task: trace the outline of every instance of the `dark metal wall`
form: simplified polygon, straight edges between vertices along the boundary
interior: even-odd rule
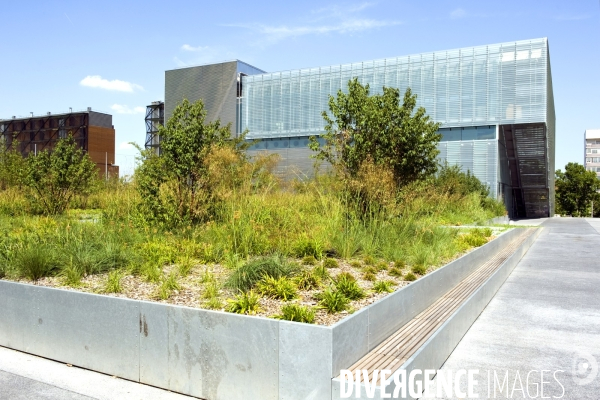
[[[214,121],[220,119],[222,125],[232,123],[232,131],[235,131],[236,125],[237,72],[237,61],[236,61],[165,71],[165,122],[171,117],[176,106],[184,99],[194,102],[202,99],[207,113],[207,122]]]

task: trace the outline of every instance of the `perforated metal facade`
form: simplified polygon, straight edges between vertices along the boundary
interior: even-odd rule
[[[165,122],[171,117],[175,108],[184,98],[192,102],[203,100],[207,115],[207,121],[214,121],[219,119],[223,125],[231,123],[234,134],[239,130],[238,116],[240,104],[237,100],[240,83],[239,78],[244,75],[260,73],[265,72],[240,61],[236,60],[221,63],[169,70],[165,72]]]

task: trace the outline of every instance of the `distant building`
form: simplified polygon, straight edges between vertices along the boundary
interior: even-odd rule
[[[586,130],[584,133],[584,163],[586,170],[595,172],[600,179],[600,129],[594,129],[592,130]]]
[[[71,133],[78,146],[88,154],[97,167],[101,176],[118,176],[119,168],[115,163],[115,131],[112,122],[112,115],[93,111],[89,108],[85,111],[80,111],[58,114],[48,113],[42,116],[32,116],[25,118],[16,118],[0,120],[0,142],[8,148],[16,149],[24,156],[46,150],[52,150],[60,138],[65,138]]]
[[[348,81],[356,76],[362,84],[369,84],[372,93],[381,93],[383,87],[398,88],[403,94],[408,86],[417,97],[417,106],[424,106],[432,120],[440,123],[439,159],[470,171],[490,188],[490,196],[503,200],[511,218],[545,217],[554,215],[555,117],[548,39],[543,38],[434,52],[347,64],[269,73],[237,60],[215,64],[165,71],[165,122],[170,117],[175,106],[185,98],[191,101],[203,99],[207,112],[207,122],[219,119],[223,123],[231,123],[235,135],[247,130],[247,138],[256,141],[248,151],[251,156],[262,151],[281,155],[280,169],[310,172],[314,161],[307,143],[310,137],[324,134],[324,122],[321,113],[328,110],[328,97],[346,89]]]

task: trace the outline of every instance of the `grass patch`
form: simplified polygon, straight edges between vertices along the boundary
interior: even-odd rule
[[[312,307],[303,306],[291,303],[289,303],[282,306],[282,310],[281,314],[276,316],[277,319],[306,323],[310,324],[314,323],[315,317],[315,311]]]
[[[377,293],[390,293],[394,291],[393,286],[394,286],[394,282],[382,280],[374,282],[373,286],[373,290]]]
[[[107,277],[107,280],[104,286],[104,293],[121,293],[123,290],[121,282],[124,275],[122,271],[118,270],[114,270],[110,272]]]
[[[359,286],[357,281],[351,274],[347,273],[341,273],[335,278],[334,282],[336,289],[346,297],[351,300],[358,300],[364,298],[366,294],[363,289]]]
[[[266,276],[273,278],[290,277],[297,273],[300,269],[298,265],[285,259],[283,256],[277,255],[272,256],[260,257],[249,261],[233,271],[226,283],[226,287],[237,290],[247,291],[254,287],[256,284]]]
[[[343,311],[347,309],[350,301],[341,291],[329,287],[321,293],[318,297],[319,302],[319,306],[324,309],[331,314],[337,313]]]
[[[226,308],[227,312],[242,314],[252,315],[259,312],[259,295],[251,290],[247,292],[242,292],[236,295],[234,299],[228,299],[227,302],[228,304]]]
[[[258,282],[257,287],[259,293],[264,296],[279,299],[286,301],[297,298],[297,287],[293,281],[286,277],[274,278],[269,276],[265,276],[262,280]]]

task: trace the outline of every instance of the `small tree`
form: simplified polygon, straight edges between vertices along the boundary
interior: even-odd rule
[[[26,172],[26,162],[22,155],[14,149],[8,149],[2,141],[0,141],[0,190],[4,190],[10,187],[20,186],[24,180]]]
[[[40,206],[43,213],[48,215],[61,214],[68,208],[70,200],[76,195],[86,195],[90,193],[98,176],[95,164],[83,150],[78,146],[70,134],[67,138],[59,139],[55,147],[51,152],[46,150],[40,152],[36,155],[30,154],[27,160],[25,182],[32,190],[34,202]]]
[[[595,173],[591,171],[587,171],[583,165],[576,163],[568,163],[565,167],[565,173],[560,170],[556,170],[556,198],[557,212],[563,214],[575,216],[589,216],[590,212],[591,201],[598,197],[596,192],[600,187],[600,182]]]
[[[142,215],[168,226],[174,226],[186,222],[192,222],[205,219],[209,213],[207,209],[207,199],[211,196],[208,184],[207,158],[215,148],[229,146],[243,159],[243,135],[235,139],[231,139],[230,124],[221,127],[220,121],[205,122],[206,112],[202,101],[191,103],[185,98],[175,109],[172,116],[165,125],[158,128],[161,141],[161,152],[160,157],[150,150],[141,151],[142,164],[138,168],[135,175],[137,187],[142,199]]]
[[[361,164],[369,159],[377,166],[384,166],[390,169],[398,186],[403,186],[411,182],[431,176],[437,171],[437,145],[442,136],[438,132],[439,124],[432,122],[422,106],[415,110],[417,96],[407,89],[401,101],[399,89],[383,87],[383,94],[370,95],[369,85],[362,86],[356,77],[348,82],[348,95],[339,90],[336,97],[329,96],[329,113],[322,112],[326,124],[324,138],[326,143],[321,146],[314,136],[310,144],[311,149],[317,152],[317,159],[328,160],[342,176],[356,178],[361,168]]]

